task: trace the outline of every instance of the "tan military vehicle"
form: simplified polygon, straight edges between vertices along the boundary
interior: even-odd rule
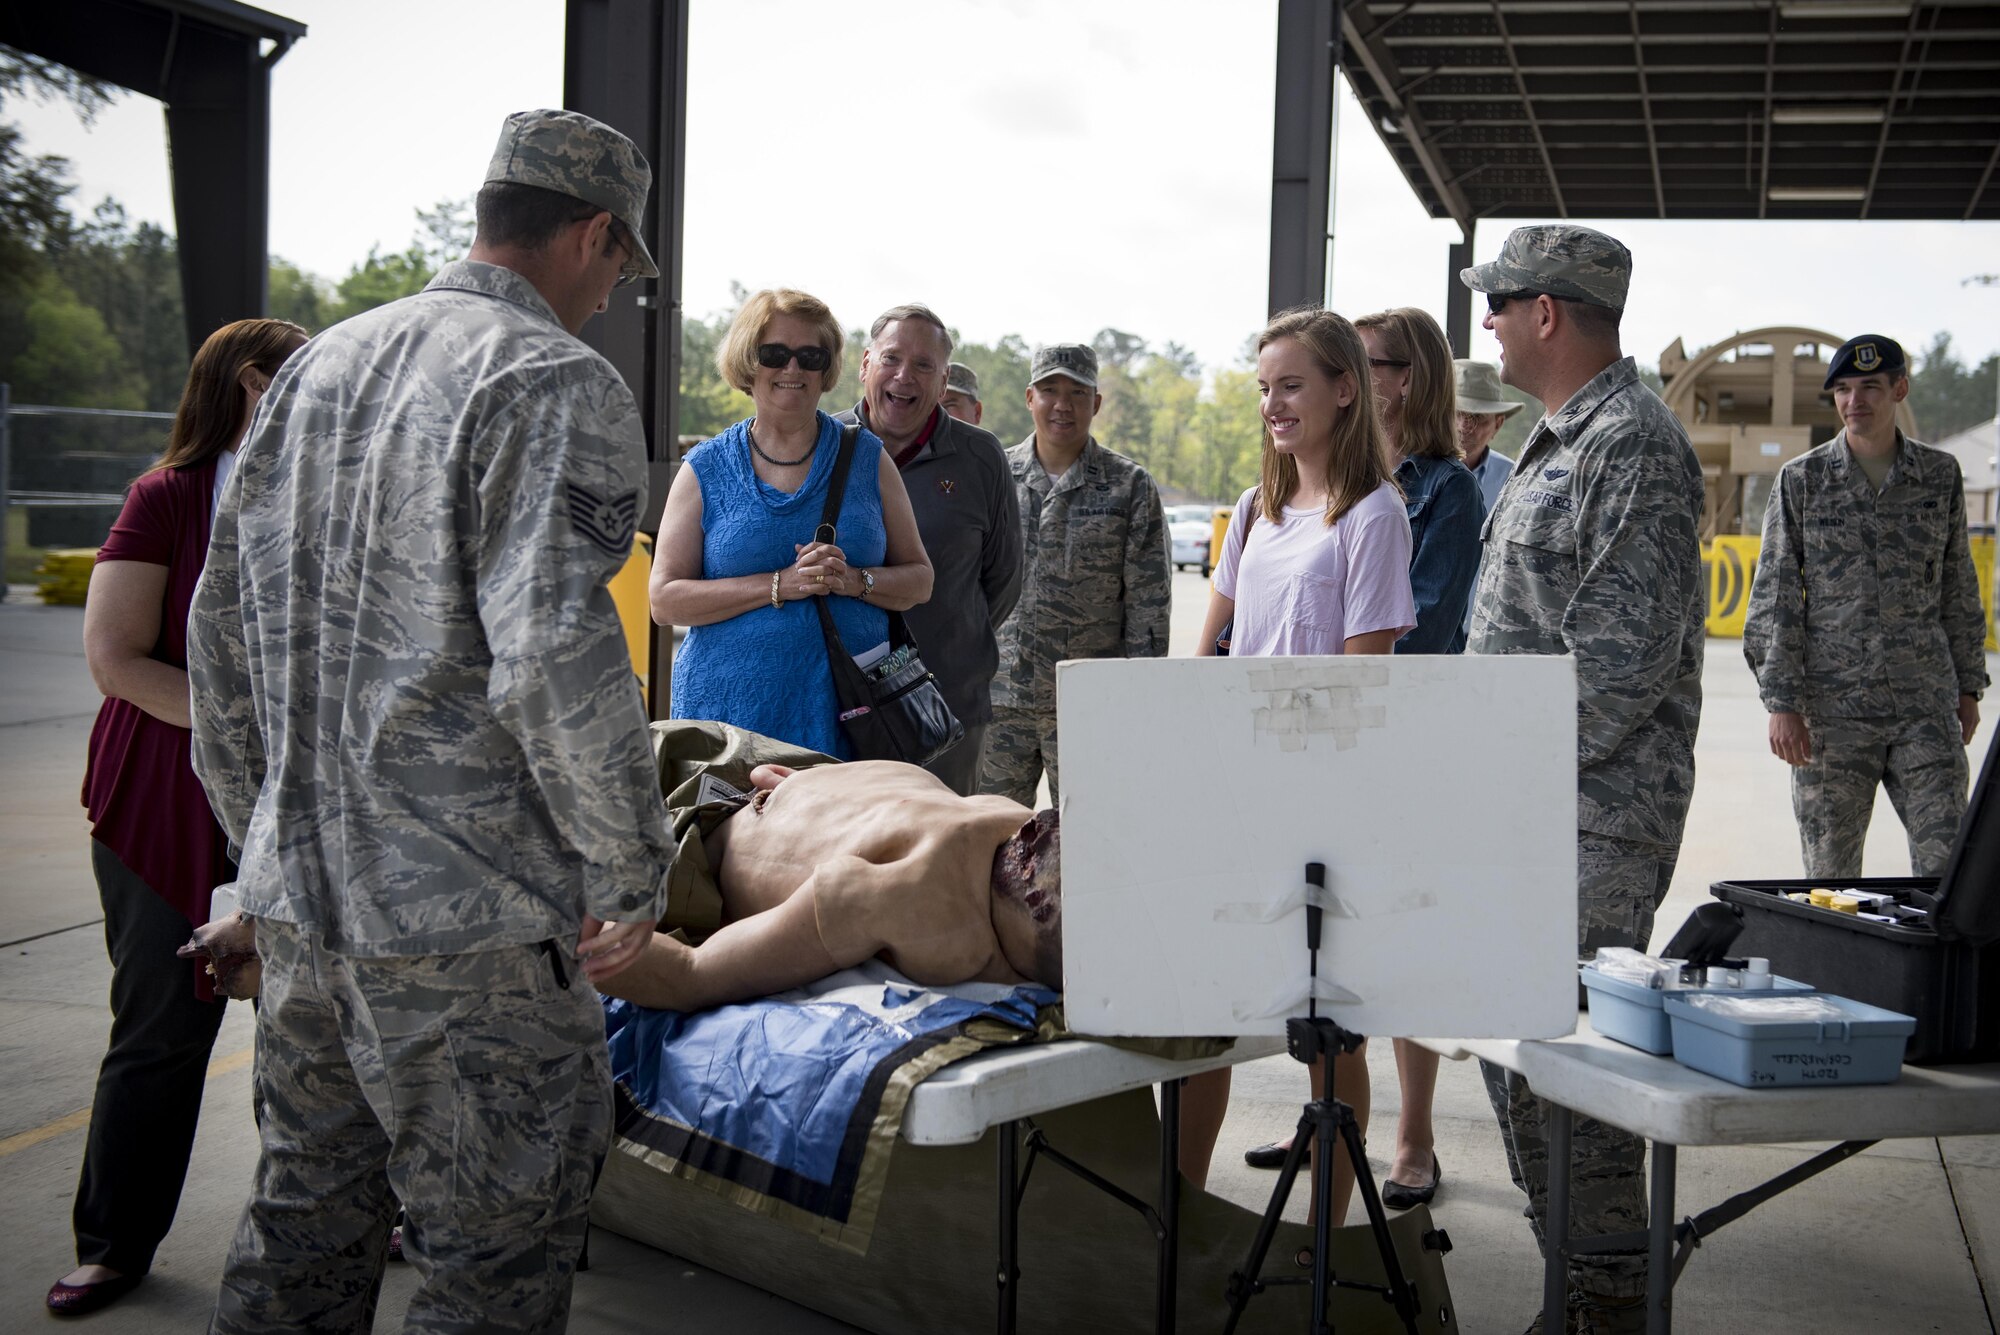
[[[1690,358],[1678,337],[1660,356],[1664,400],[1685,426],[1702,464],[1707,493],[1702,537],[1759,533],[1771,481],[1785,462],[1830,439],[1841,427],[1829,392],[1821,390],[1829,361],[1844,339],[1825,331],[1781,325],[1737,333]],[[1916,436],[1916,424],[1907,402],[1898,409],[1898,423],[1907,435]]]

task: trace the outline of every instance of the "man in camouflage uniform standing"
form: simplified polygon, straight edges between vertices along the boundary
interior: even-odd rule
[[[1604,946],[1646,947],[1656,908],[1670,886],[1693,784],[1706,606],[1698,547],[1703,488],[1699,464],[1679,423],[1619,350],[1618,327],[1629,284],[1631,253],[1612,237],[1578,226],[1550,225],[1515,229],[1494,262],[1461,271],[1462,282],[1489,295],[1485,324],[1501,345],[1504,380],[1547,404],[1487,520],[1468,649],[1474,654],[1574,654],[1578,688],[1578,925],[1580,958]],[[1572,1231],[1591,1237],[1645,1228],[1644,1142],[1594,1119],[1576,1118],[1572,1135]],[[1549,1108],[1519,1076],[1488,1064],[1484,1072],[1516,1183],[1527,1193],[1536,1234],[1546,1249]],[[1570,1313],[1578,1331],[1642,1331],[1648,1279],[1644,1250],[1572,1260]]]
[[[1825,378],[1844,426],[1832,440],[1783,465],[1770,496],[1743,644],[1767,711],[1771,752],[1789,764],[1806,874],[1812,878],[1858,877],[1878,783],[1885,787],[1906,829],[1914,874],[1941,876],[1966,806],[1969,770],[1965,752],[1979,721],[1978,700],[1987,683],[1983,652],[1985,628],[1968,540],[1962,476],[1956,458],[1904,437],[1894,415],[1909,389],[1907,358],[1897,341],[1864,334],[1838,349]]]
[[[1052,802],[1059,799],[1055,667],[1063,659],[1162,657],[1167,653],[1171,584],[1170,555],[1161,500],[1150,476],[1138,463],[1097,443],[1088,429],[1101,404],[1095,352],[1086,345],[1054,345],[1035,350],[1026,398],[1036,431],[1006,452],[1017,491],[1023,532],[1023,583],[1019,601],[999,632],[999,670],[992,683],[993,715],[980,787],[1034,808],[1039,779],[1046,768]]]
[[[327,330],[287,363],[265,398],[223,499],[189,627],[195,765],[241,858],[239,889],[264,963],[256,1064],[263,1144],[253,1190],[230,1251],[212,1329],[222,1332],[362,1331],[371,1323],[395,1203],[406,1208],[405,1250],[421,1278],[407,1315],[410,1330],[554,1331],[564,1328],[591,1187],[610,1135],[610,1090],[600,1008],[592,986],[635,959],[657,916],[673,853],[633,669],[606,582],[626,560],[643,499],[645,453],[636,402],[611,365],[574,336],[623,280],[658,273],[637,233],[651,172],[628,138],[575,112],[539,110],[509,117],[477,201],[478,233],[469,260],[447,265],[422,293]]]

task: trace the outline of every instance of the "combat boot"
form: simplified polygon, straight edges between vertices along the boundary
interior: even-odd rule
[[[1575,1335],[1646,1335],[1646,1300],[1644,1296],[1613,1296],[1584,1292],[1574,1296]]]

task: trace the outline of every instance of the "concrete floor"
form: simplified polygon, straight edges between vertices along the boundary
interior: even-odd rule
[[[48,1284],[73,1265],[68,1214],[107,1017],[103,1002],[108,976],[78,794],[85,743],[98,700],[82,661],[79,610],[40,607],[17,585],[0,613],[0,1144],[0,1329],[30,1329]],[[2000,1293],[2000,1137],[1888,1142],[1748,1215],[1699,1250],[1676,1294],[1678,1329],[1691,1332],[1994,1331],[1987,1293]],[[1798,863],[1783,768],[1765,751],[1762,713],[1736,641],[1710,643],[1696,798],[1674,887],[1658,923],[1662,942],[1717,878],[1796,875]],[[1434,1211],[1456,1245],[1446,1267],[1467,1335],[1512,1335],[1539,1303],[1539,1261],[1473,1064],[1445,1063],[1434,1108],[1445,1181]],[[248,1106],[249,1008],[234,1006],[216,1048],[202,1124],[180,1213],[145,1287],[90,1322],[92,1330],[145,1332],[202,1329],[256,1153]],[[600,1229],[593,1232],[593,1270],[578,1280],[572,1330],[583,1334],[659,1327],[814,1335],[852,1328]],[[1273,1177],[1243,1167],[1239,1151],[1288,1131],[1306,1094],[1297,1066],[1282,1057],[1240,1067],[1211,1189],[1260,1209]],[[1682,1151],[1680,1206],[1691,1214],[1804,1158],[1804,1146]],[[1382,1172],[1398,1103],[1389,1044],[1373,1052],[1376,1170]],[[1900,829],[1885,801],[1878,808],[1866,870],[1882,876],[1908,871]],[[1175,575],[1175,653],[1188,652],[1199,624],[1206,583],[1192,573]],[[398,1266],[386,1280],[379,1328],[396,1329],[415,1276]],[[1982,756],[1994,729],[1989,720],[1974,748]],[[1490,780],[1468,776],[1466,801]]]

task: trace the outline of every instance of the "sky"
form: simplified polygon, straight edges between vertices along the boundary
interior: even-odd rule
[[[800,286],[825,299],[850,327],[901,301],[925,301],[969,339],[1085,342],[1106,325],[1193,349],[1208,367],[1232,365],[1263,321],[1267,276],[1276,2],[1191,0],[694,0],[690,26],[683,298],[696,315],[729,308],[731,284]],[[560,105],[564,4],[553,0],[269,0],[311,30],[273,69],[271,252],[326,278],[339,278],[374,245],[401,250],[416,232],[415,210],[474,192],[503,117],[514,109]],[[1617,222],[1599,223],[1633,249],[1636,266],[1624,324],[1626,350],[1649,364],[1678,335],[1691,353],[1736,331],[1777,324],[1890,334],[1917,349],[1947,330],[1968,362],[2000,350],[2000,287],[1965,286],[1968,276],[2000,270],[2000,224]],[[1453,223],[1428,218],[1344,84],[1338,116],[1333,307],[1351,315],[1402,304],[1444,317]],[[86,130],[66,105],[8,104],[33,150],[69,156],[82,211],[111,194],[134,216],[172,228],[163,115],[157,102],[127,94]],[[1479,227],[1475,257],[1493,258],[1513,220]],[[1492,336],[1474,329],[1472,355],[1493,359]]]

